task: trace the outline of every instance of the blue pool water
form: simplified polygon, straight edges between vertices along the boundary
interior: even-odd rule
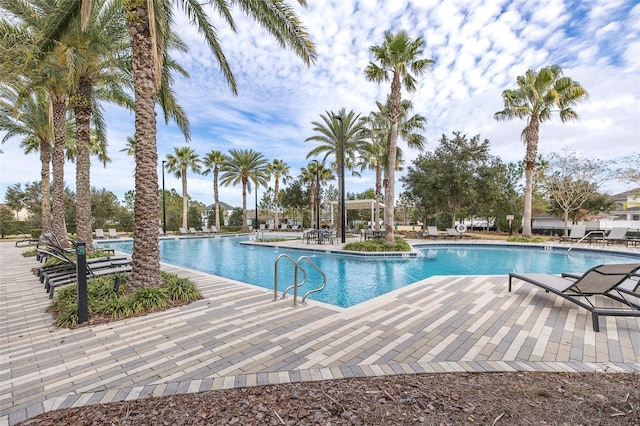
[[[534,247],[447,245],[418,247],[425,256],[411,259],[391,258],[384,259],[348,256],[308,251],[239,244],[249,237],[165,239],[160,241],[161,262],[192,269],[256,285],[272,290],[274,279],[274,262],[278,255],[286,254],[295,260],[304,255],[310,257],[327,276],[327,285],[323,292],[312,294],[309,298],[342,307],[348,307],[435,275],[502,275],[514,272],[547,273],[582,272],[596,265],[604,263],[630,263],[640,261],[640,256],[616,254],[600,251],[572,250],[569,255],[565,250],[546,250]],[[280,291],[293,283],[293,267],[290,262],[280,261],[278,276]],[[302,264],[308,275],[308,283],[301,289],[302,293],[321,284],[320,275],[311,267]],[[102,245],[124,252],[132,253],[132,241],[108,242]]]

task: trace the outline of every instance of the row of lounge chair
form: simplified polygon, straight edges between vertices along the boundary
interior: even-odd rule
[[[109,227],[107,237],[113,239],[118,238],[118,236],[117,232],[115,228],[110,228]],[[103,229],[97,228],[95,231],[96,239],[103,239],[105,238],[105,234]]]
[[[431,238],[436,239],[440,238],[447,239],[466,239],[471,238],[463,232],[459,232],[456,228],[446,228],[446,233],[444,234],[440,233],[436,226],[427,226],[427,232],[421,231],[417,233],[420,238]]]
[[[77,263],[70,258],[76,250],[75,241],[68,239],[72,247],[65,248],[58,237],[53,234],[47,233],[40,238],[36,251],[37,259],[42,262],[52,259],[56,261],[37,268],[36,274],[51,299],[57,287],[77,283]],[[131,272],[132,264],[131,259],[125,256],[104,256],[95,258],[86,258],[86,278],[90,279],[102,276]]]
[[[585,241],[590,243],[595,242],[601,242],[607,245],[617,243],[624,243],[628,246],[630,244],[636,244],[640,242],[640,238],[628,236],[629,228],[623,227],[613,227],[608,233],[598,230],[592,230],[588,232],[586,225],[582,224],[574,225],[570,228],[569,235],[560,237],[560,241],[576,242]]]
[[[188,231],[184,228],[180,226],[179,231],[180,235],[196,235],[217,234],[218,232],[217,228],[215,225],[210,227],[204,226],[202,226],[200,231],[196,230],[194,227],[189,227]],[[164,233],[162,229],[163,228],[160,228],[160,232],[161,236]]]

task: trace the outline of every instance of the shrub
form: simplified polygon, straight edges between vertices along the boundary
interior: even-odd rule
[[[119,274],[92,279],[87,281],[88,313],[89,317],[103,315],[118,318],[128,317],[152,311],[163,310],[181,302],[188,302],[199,299],[202,297],[196,285],[190,280],[162,272],[163,284],[158,288],[145,287],[133,290],[128,284],[128,274]],[[56,296],[47,310],[52,313],[56,327],[70,327],[78,324],[77,289],[76,284],[63,287],[56,292]],[[116,277],[121,280],[117,292],[115,287]]]
[[[404,251],[411,251],[410,245],[404,241],[402,237],[396,235],[394,244],[389,244],[382,238],[378,238],[346,244],[344,248],[346,250],[366,252],[381,252]]]
[[[516,236],[512,236],[507,238],[507,242],[513,242],[534,243],[540,243],[545,241],[546,240],[542,237],[530,237]]]

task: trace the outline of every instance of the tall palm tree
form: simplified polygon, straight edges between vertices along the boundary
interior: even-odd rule
[[[338,182],[338,187],[342,188],[342,182],[345,177],[343,171],[338,165],[341,164],[341,153],[344,152],[344,161],[345,169],[349,169],[353,170],[355,166],[356,155],[364,138],[364,122],[362,118],[352,110],[347,113],[344,108],[337,113],[330,111],[325,111],[325,113],[320,115],[321,121],[314,121],[311,123],[316,134],[306,139],[305,141],[317,142],[321,144],[314,148],[307,154],[307,158],[322,155],[323,164],[329,156],[333,156],[334,160],[332,167],[337,170]],[[343,218],[340,213],[338,223],[338,229],[341,231],[346,224],[342,224]],[[338,206],[338,210],[342,213],[343,207],[340,200]],[[344,132],[344,150],[343,147],[343,130]],[[341,118],[342,122],[337,118]]]
[[[213,174],[213,190],[214,196],[215,218],[215,225],[217,230],[220,231],[221,227],[220,220],[219,188],[219,183],[218,183],[220,168],[223,163],[227,160],[227,156],[220,151],[216,150],[211,150],[203,159],[203,164],[206,169],[201,173],[204,175],[211,173]]]
[[[335,179],[333,172],[327,168],[324,162],[319,162],[315,159],[306,166],[308,167],[302,167],[299,178],[301,183],[310,185],[310,194],[311,222],[315,224],[314,219],[318,213],[321,217],[321,208],[322,204],[321,199],[321,188],[323,183]],[[317,206],[320,212],[315,212],[316,204],[316,200],[320,201]]]
[[[37,90],[19,100],[18,98],[23,88],[14,88],[9,85],[1,84],[0,89],[0,130],[6,132],[1,142],[3,144],[11,138],[17,136],[23,137],[20,145],[26,154],[33,152],[39,152],[41,165],[41,187],[42,229],[43,233],[51,232],[50,195],[50,173],[52,142],[52,133],[47,95],[43,90]]]
[[[391,130],[387,146],[388,161],[385,174],[387,181],[385,188],[385,225],[386,231],[385,238],[387,242],[394,243],[395,189],[395,178],[396,150],[398,135],[398,125],[401,113],[401,90],[403,86],[409,92],[415,91],[417,83],[416,76],[420,76],[432,67],[434,60],[427,58],[419,58],[423,52],[422,47],[424,43],[422,36],[412,40],[406,31],[402,30],[395,34],[389,31],[385,32],[383,45],[379,46],[372,46],[370,49],[374,56],[376,63],[371,62],[365,69],[365,75],[369,80],[379,82],[391,82],[389,117],[391,122]]]
[[[67,113],[68,89],[64,52],[60,45],[54,44],[47,55],[42,55],[38,45],[51,22],[50,18],[57,13],[58,2],[42,0],[33,0],[27,4],[21,0],[6,0],[2,3],[4,15],[0,23],[1,62],[3,66],[3,73],[14,79],[24,82],[24,92],[21,96],[39,88],[47,92],[52,126],[52,169],[53,173],[51,215],[51,231],[60,237],[62,244],[67,244],[64,217],[64,174]]]
[[[267,166],[269,162],[262,154],[253,150],[242,150],[230,149],[227,160],[220,167],[222,174],[220,178],[220,183],[224,186],[242,184],[242,189],[243,203],[242,207],[243,211],[243,219],[242,232],[249,232],[247,213],[247,191],[250,187],[251,181],[261,180],[258,177],[266,173]]]
[[[153,2],[137,1],[124,3],[125,14],[131,38],[136,109],[135,119],[136,159],[134,220],[135,224],[132,274],[130,282],[132,286],[158,286],[161,282],[156,218],[158,214],[156,124],[154,105],[157,87],[160,83],[159,70],[167,40],[167,35],[173,21],[172,2],[168,0],[158,0]],[[315,47],[309,39],[306,30],[292,8],[281,0],[211,0],[210,4],[235,33],[236,29],[230,6],[239,6],[238,10],[253,18],[269,32],[283,47],[288,46],[308,65],[316,59]],[[188,0],[175,3],[190,17],[189,21],[202,33],[213,54],[216,58],[232,92],[236,94],[236,82],[224,55],[215,30],[200,2]],[[90,8],[91,0],[65,0],[53,17],[58,24],[53,26],[44,38],[43,49],[49,48],[51,40],[55,40],[67,29],[71,18],[80,16],[81,10],[85,11]],[[306,0],[298,0],[299,4],[306,7]],[[84,24],[88,19],[88,14],[84,14]]]
[[[90,127],[92,122],[97,140],[106,148],[106,131],[101,109],[97,103],[100,100],[108,100],[126,107],[133,108],[133,101],[126,91],[131,89],[129,41],[119,2],[99,0],[93,3],[91,19],[85,31],[81,30],[79,22],[75,22],[61,40],[68,74],[68,84],[71,95],[70,104],[75,117],[76,199],[76,232],[80,241],[84,241],[88,252],[94,251],[92,241],[90,168],[91,134]]]
[[[376,201],[375,210],[375,229],[379,230],[380,214],[380,208],[379,204],[382,194],[383,180],[385,188],[388,183],[386,176],[382,178],[383,173],[387,168],[388,153],[386,149],[391,132],[391,124],[389,116],[390,103],[388,98],[385,104],[376,101],[378,110],[370,113],[364,120],[366,124],[365,130],[368,140],[362,145],[361,156],[361,170],[368,169],[375,171],[375,197]],[[418,114],[409,117],[409,112],[413,106],[412,102],[404,98],[401,102],[401,113],[398,125],[398,136],[406,141],[409,147],[420,149],[424,146],[425,138],[419,131],[424,130],[426,119]],[[400,170],[403,156],[401,148],[396,145],[396,170]]]
[[[522,140],[526,145],[525,164],[525,197],[522,236],[531,237],[532,202],[534,170],[536,160],[540,123],[551,119],[554,110],[558,111],[562,122],[579,119],[578,114],[570,107],[588,98],[588,93],[579,83],[568,77],[563,77],[563,71],[557,64],[542,68],[538,71],[529,70],[522,76],[516,77],[517,88],[503,91],[502,96],[504,104],[504,109],[493,114],[496,120],[509,120],[514,118],[527,119],[527,124],[521,134]]]
[[[275,181],[274,190],[274,195],[275,213],[274,222],[276,229],[279,227],[278,213],[279,207],[279,187],[280,179],[282,179],[283,186],[287,181],[290,177],[290,168],[288,164],[282,160],[278,159],[274,159],[272,162],[267,165],[267,171],[269,175],[274,177]]]
[[[183,229],[187,229],[188,203],[187,180],[187,172],[189,168],[196,173],[201,173],[201,160],[191,147],[183,147],[181,148],[174,148],[175,155],[169,154],[166,156],[167,160],[166,165],[167,171],[174,174],[176,178],[181,178],[182,187],[183,209],[182,224]]]

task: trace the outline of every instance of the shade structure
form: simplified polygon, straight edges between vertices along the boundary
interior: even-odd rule
[[[375,223],[375,213],[376,199],[358,199],[354,200],[345,200],[345,210],[371,210],[371,223]],[[336,210],[338,206],[338,201],[331,201],[330,205],[331,207],[331,218],[332,224],[334,215],[333,216],[334,206]],[[383,203],[379,202],[378,204],[381,209],[385,207]]]

